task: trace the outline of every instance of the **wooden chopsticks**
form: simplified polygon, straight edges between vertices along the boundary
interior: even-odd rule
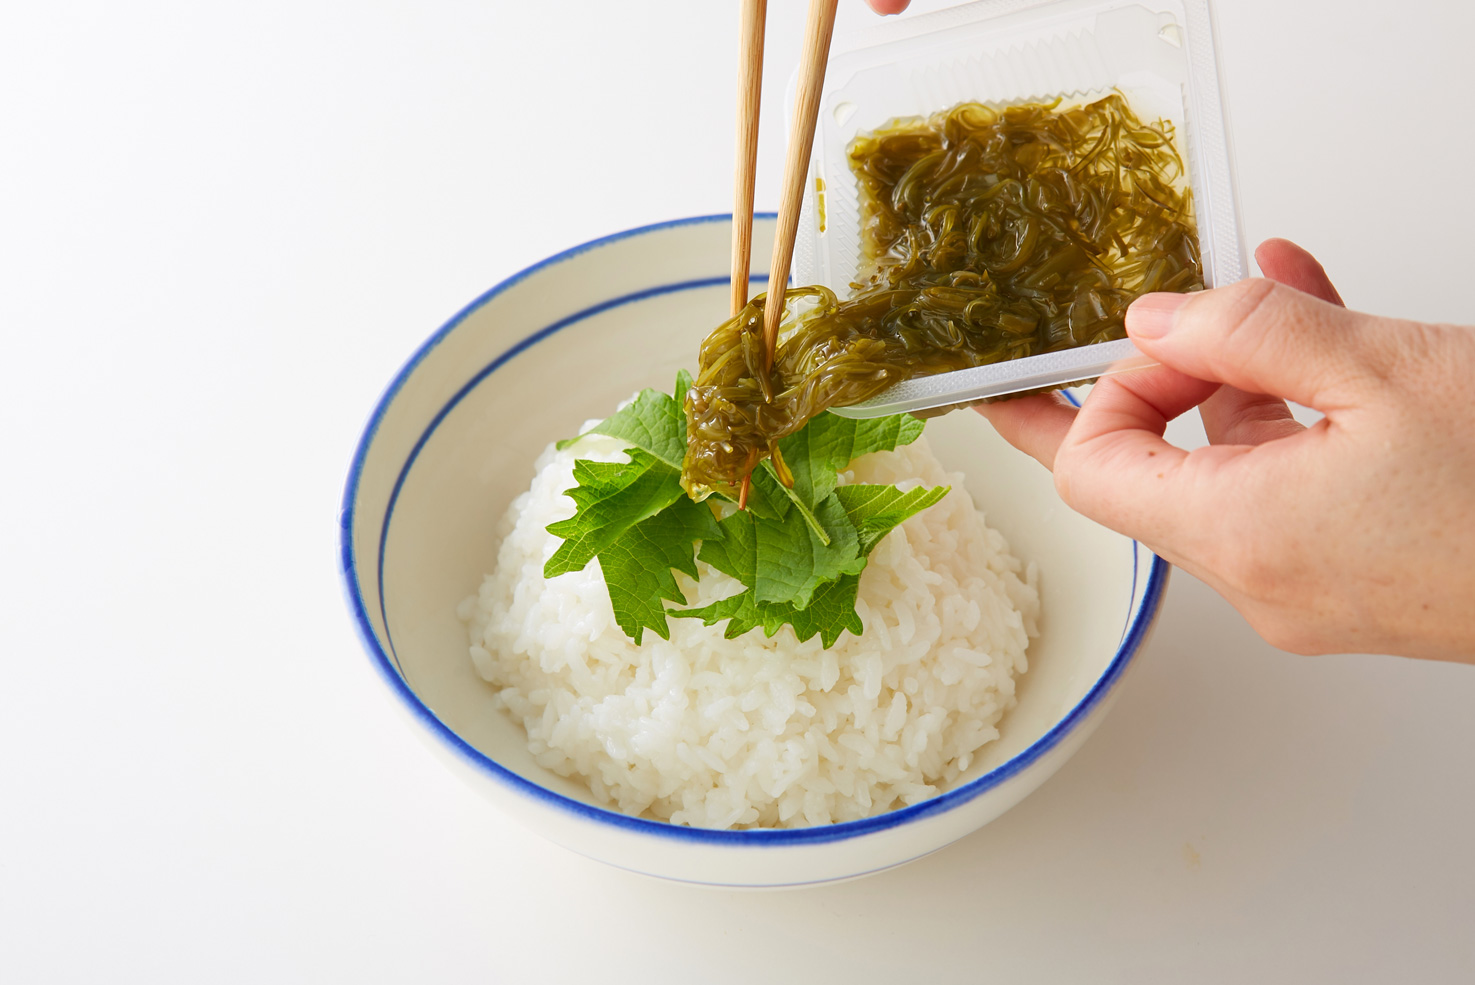
[[[783,300],[792,262],[794,245],[838,0],[810,0],[795,110],[787,148],[783,187],[774,247],[769,270],[768,302],[765,306],[764,336],[767,365],[772,366],[779,324],[784,308]],[[732,272],[732,310],[735,315],[746,302],[751,249],[751,227],[766,0],[744,0],[739,80],[738,144],[735,189]]]
[[[743,0],[741,30],[732,242],[731,311],[734,316],[747,304],[750,272],[754,187],[759,120],[766,7],[766,0]]]
[[[772,368],[789,275],[838,0],[810,0],[795,109],[787,150],[779,216],[769,274],[764,316],[765,367]],[[751,253],[753,206],[766,7],[766,0],[744,0],[742,12],[731,276],[731,310],[735,316],[747,303]],[[739,498],[739,509],[746,508],[751,476],[743,476]]]
[[[779,325],[784,308],[783,302],[791,266],[801,203],[811,155],[813,139],[838,0],[811,0],[806,26],[804,46],[793,120],[787,150],[782,194],[773,253],[770,264],[768,300],[765,306],[764,335],[767,366],[772,367]]]

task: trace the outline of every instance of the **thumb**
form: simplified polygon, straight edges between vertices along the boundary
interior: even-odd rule
[[[1166,365],[1195,378],[1227,384],[1241,390],[1289,399],[1324,412],[1361,403],[1406,353],[1412,336],[1405,323],[1350,311],[1273,281],[1252,278],[1226,287],[1193,294],[1147,294],[1127,310],[1126,329],[1142,351]]]

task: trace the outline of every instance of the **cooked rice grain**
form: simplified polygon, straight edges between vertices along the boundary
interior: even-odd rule
[[[584,778],[597,801],[628,813],[706,828],[797,827],[858,819],[930,798],[968,768],[979,748],[996,738],[999,719],[1014,703],[1015,675],[1025,671],[1028,640],[1037,634],[1038,598],[1034,566],[1021,563],[975,508],[959,474],[946,473],[922,439],[898,450],[858,459],[840,481],[953,486],[941,502],[909,520],[877,546],[861,579],[857,608],[866,630],[859,638],[847,632],[826,651],[817,637],[800,644],[787,626],[770,640],[759,629],[726,641],[723,626],[672,618],[669,642],[648,631],[636,647],[615,623],[597,561],[581,571],[545,580],[542,567],[560,542],[544,528],[572,514],[573,459],[622,460],[622,442],[591,436],[563,453],[551,447],[538,459],[533,485],[508,509],[496,572],[457,610],[470,629],[472,657],[481,676],[497,687],[496,702],[524,726],[535,761],[558,774]],[[700,583],[677,577],[692,606],[707,604],[742,590],[737,581],[700,563]]]

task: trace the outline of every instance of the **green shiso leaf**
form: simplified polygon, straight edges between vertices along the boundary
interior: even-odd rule
[[[760,518],[770,520],[781,520],[789,511],[793,502],[789,492],[778,480],[772,471],[771,465],[766,462],[752,473],[747,506],[747,510]]]
[[[564,541],[545,564],[545,578],[579,570],[598,557],[617,624],[638,645],[647,627],[669,640],[669,630],[664,601],[687,603],[674,578],[673,569],[697,578],[695,543],[721,536],[710,508],[689,501],[679,483],[681,459],[685,449],[686,423],[680,404],[669,395],[648,388],[630,405],[590,430],[629,442],[628,462],[575,461],[574,477],[579,485],[565,492],[577,505],[574,517],[553,523],[546,528]],[[677,379],[677,392],[690,387],[690,377],[683,372]],[[560,443],[561,449],[577,439]]]
[[[922,510],[938,502],[950,491],[950,487],[917,487],[907,491],[888,485],[858,484],[838,487],[835,495],[858,534],[861,554],[867,556],[891,529]]]
[[[727,619],[724,638],[732,639],[756,628],[762,628],[771,639],[785,623],[791,626],[801,643],[819,634],[824,648],[832,647],[845,629],[858,636],[864,629],[855,607],[859,575],[847,575],[816,592],[809,606],[801,611],[788,604],[756,602],[753,592],[746,591],[703,607],[670,612],[672,616],[700,618],[708,627]]]
[[[721,537],[703,541],[698,556],[702,561],[744,583],[749,586],[755,579],[757,567],[757,543],[756,526],[762,522],[748,510],[734,513],[717,523]]]
[[[886,485],[851,485],[838,488],[819,505],[829,527],[840,528],[839,511],[850,530],[846,537],[856,556],[844,564],[840,576],[817,583],[808,595],[794,587],[796,567],[764,548],[765,540],[779,525],[758,520],[746,513],[736,513],[719,522],[724,536],[720,541],[704,541],[698,558],[748,586],[743,592],[703,607],[670,611],[671,616],[699,618],[708,626],[729,619],[724,635],[730,639],[760,626],[770,638],[785,624],[791,625],[800,642],[819,634],[824,648],[831,648],[845,629],[859,636],[863,628],[855,606],[859,577],[873,548],[897,525],[943,498],[951,487],[920,487],[905,491]],[[805,531],[791,520],[785,527],[790,551]],[[767,599],[760,585],[768,589]]]
[[[781,453],[795,480],[791,488],[783,486],[769,465],[753,472],[747,508],[717,522],[709,505],[692,502],[679,485],[687,432],[683,401],[692,379],[684,371],[677,376],[674,397],[652,389],[643,390],[631,404],[586,432],[611,436],[628,443],[627,462],[575,461],[574,516],[547,527],[563,541],[545,565],[546,578],[582,569],[598,557],[617,623],[638,645],[646,628],[669,640],[668,617],[701,618],[708,626],[725,619],[728,639],[760,627],[770,637],[789,624],[802,642],[818,634],[827,648],[846,630],[859,635],[863,628],[855,607],[859,576],[873,547],[896,525],[942,498],[948,488],[902,490],[882,485],[837,486],[838,472],[859,456],[909,443],[922,433],[923,422],[910,416],[854,421],[825,413],[781,443]],[[697,557],[745,585],[742,593],[696,609],[667,609],[666,603],[687,604],[673,572],[698,577]],[[559,443],[563,449],[580,439]]]
[[[819,587],[803,608],[791,602],[759,601],[753,588],[703,607],[670,611],[672,616],[702,619],[708,626],[729,619],[724,635],[729,640],[760,626],[770,638],[785,624],[790,624],[801,642],[820,633],[824,647],[831,647],[846,628],[857,635],[863,630],[855,607],[858,573],[844,575]],[[762,565],[759,559],[763,528],[770,525],[741,511],[720,522],[724,537],[717,541],[704,541],[699,556],[702,561],[748,585],[755,583]]]
[[[788,604],[797,611],[808,607],[817,589],[848,574],[858,574],[865,564],[859,549],[859,535],[836,498],[830,497],[821,506],[823,520],[833,539],[830,547],[823,546],[794,509],[781,521],[767,521],[753,516],[750,511],[735,512],[718,523],[722,538],[703,542],[698,558],[746,585],[755,602]]]
[[[641,642],[644,628],[650,628],[665,640],[670,638],[664,599],[685,605],[686,601],[672,574],[672,568],[697,578],[693,542],[717,536],[716,525],[709,508],[688,499],[684,495],[660,513],[632,527],[598,556],[617,622],[623,631],[637,643]]]
[[[600,462],[581,460],[575,462],[573,474],[578,486],[565,492],[575,502],[577,509],[574,516],[549,525],[548,531],[565,540],[545,564],[545,577],[551,577],[581,569],[640,522],[656,515],[683,497],[679,484],[673,489],[670,478],[675,470],[638,448],[630,448],[628,462]]]
[[[847,574],[858,574],[865,562],[859,548],[858,533],[838,501],[832,496],[822,501],[812,513],[827,537],[822,538],[807,522],[800,509],[791,510],[782,521],[756,521],[756,570],[752,580],[741,579],[754,590],[757,601],[791,603],[801,610],[808,606],[815,591],[822,585]]]
[[[841,417],[827,412],[814,417],[803,429],[779,441],[780,453],[794,476],[792,491],[797,498],[812,509],[836,488],[838,473],[859,457],[877,451],[889,451],[913,441],[922,434],[925,422],[909,414],[860,420]]]
[[[775,500],[773,505],[777,515],[769,519],[784,519],[791,505],[801,517],[821,543],[828,547],[831,542],[830,535],[821,522],[799,493],[794,489],[783,486],[778,478],[771,460],[764,460],[760,466],[761,472],[769,481],[764,483],[764,497]],[[750,487],[749,500],[749,508],[752,508],[753,493]],[[779,498],[775,499],[770,489],[776,489]]]
[[[577,437],[559,442],[556,448],[563,450],[589,434],[602,434],[625,441],[679,472],[686,449],[686,421],[680,400],[654,389],[648,388],[640,392],[631,404]],[[690,376],[683,371],[677,378],[677,392],[683,395],[690,386]]]

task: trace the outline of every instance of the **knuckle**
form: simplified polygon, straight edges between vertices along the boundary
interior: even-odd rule
[[[1188,326],[1203,346],[1204,356],[1222,372],[1238,367],[1248,368],[1265,357],[1265,348],[1285,320],[1284,310],[1289,302],[1286,288],[1266,279],[1248,279],[1204,294],[1201,301],[1192,302],[1183,309]]]
[[[1289,300],[1286,288],[1267,280],[1249,280],[1235,286],[1235,293],[1231,296],[1225,332],[1225,347],[1232,360],[1241,365],[1248,365],[1258,361],[1265,356],[1268,343],[1276,336],[1277,330],[1284,322],[1284,309]]]
[[[1430,354],[1439,347],[1439,327],[1410,322],[1400,322],[1356,312],[1309,297],[1285,285],[1265,279],[1249,279],[1224,288],[1220,304],[1206,313],[1214,322],[1217,352],[1212,355],[1228,366],[1249,367],[1288,363],[1313,384],[1313,394],[1358,393],[1426,375],[1430,370]]]
[[[1254,278],[1241,281],[1222,289],[1220,310],[1216,312],[1228,343],[1248,344],[1255,344],[1280,320],[1279,312],[1287,300],[1287,289],[1273,281],[1261,278]]]
[[[1379,326],[1361,346],[1363,362],[1380,382],[1439,400],[1456,397],[1446,382],[1455,378],[1468,379],[1475,370],[1475,339],[1470,330],[1409,321],[1387,323]]]

